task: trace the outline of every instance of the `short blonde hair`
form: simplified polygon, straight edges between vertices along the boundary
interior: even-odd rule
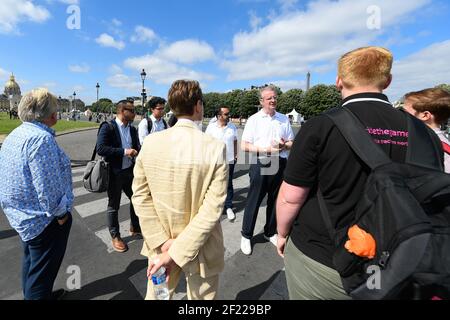
[[[203,95],[198,81],[190,80],[176,80],[172,85],[169,91],[168,96],[168,100],[170,107],[173,112],[177,117],[184,116],[192,116],[194,113],[195,107],[198,101],[203,101]]]
[[[349,89],[360,86],[375,86],[383,90],[390,78],[393,61],[393,55],[389,50],[381,47],[375,47],[371,46],[357,49],[345,54],[339,59],[338,66],[338,75],[342,80],[345,87]]]
[[[31,122],[36,121],[41,122],[44,120],[49,118],[53,113],[57,112],[58,105],[58,101],[56,97],[50,93],[47,89],[43,88],[37,88],[26,94],[22,98],[19,104],[18,108],[19,118],[24,122]]]

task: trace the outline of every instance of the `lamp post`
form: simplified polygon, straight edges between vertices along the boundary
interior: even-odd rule
[[[98,82],[96,85],[97,93],[97,104],[99,100],[99,90],[100,86]]]
[[[145,80],[147,75],[145,71],[145,69],[142,69],[141,75],[142,83],[142,100],[143,116],[144,114],[146,118],[145,105],[146,95],[145,84]]]
[[[76,93],[74,90],[73,97],[73,107],[76,111]]]

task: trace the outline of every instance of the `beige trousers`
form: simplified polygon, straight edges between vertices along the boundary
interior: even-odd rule
[[[214,276],[206,278],[202,278],[198,273],[194,275],[186,275],[187,292],[187,296],[188,300],[212,300],[216,299],[219,282],[219,276],[218,274]],[[181,274],[184,272],[178,266],[171,270],[169,281],[169,285],[170,297],[172,297],[179,282]],[[147,292],[145,300],[155,300],[154,293],[153,284],[151,280],[152,279],[148,279]]]

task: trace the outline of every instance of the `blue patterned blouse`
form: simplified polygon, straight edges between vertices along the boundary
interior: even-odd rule
[[[71,212],[73,203],[72,181],[70,160],[64,152],[57,144],[54,130],[39,122],[25,122],[8,135],[0,150],[0,204],[11,225],[19,234],[23,241],[29,241],[41,234],[54,218],[62,216],[67,212]]]

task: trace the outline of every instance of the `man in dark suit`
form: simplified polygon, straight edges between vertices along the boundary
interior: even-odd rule
[[[115,119],[111,121],[111,125],[102,125],[97,140],[97,153],[104,158],[110,165],[110,178],[108,190],[108,204],[107,208],[108,224],[114,250],[118,252],[124,252],[129,249],[120,236],[118,213],[122,193],[122,189],[131,202],[132,192],[133,170],[134,168],[135,158],[138,154],[140,147],[136,128],[132,126],[135,116],[135,109],[132,101],[122,100],[116,104],[117,111],[117,115]],[[130,214],[131,222],[130,231],[132,236],[136,235],[141,233],[138,217],[136,215],[132,204],[130,201]]]

